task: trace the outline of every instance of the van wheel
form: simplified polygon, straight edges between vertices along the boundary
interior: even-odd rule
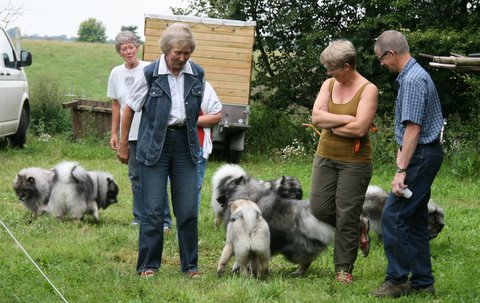
[[[9,136],[10,143],[15,147],[22,148],[23,148],[25,143],[26,143],[26,135],[28,124],[27,112],[26,112],[25,108],[22,108],[22,111],[18,128],[16,134]]]

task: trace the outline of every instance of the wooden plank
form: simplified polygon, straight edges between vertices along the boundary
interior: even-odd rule
[[[253,35],[249,36],[237,36],[227,33],[223,34],[223,33],[216,32],[204,33],[200,33],[194,32],[195,40],[200,41],[213,41],[226,42],[242,44],[243,43],[247,43],[250,45],[252,45],[254,41]],[[145,36],[152,37],[153,40],[159,40],[163,33],[163,31],[160,31],[149,28],[145,29]]]
[[[219,60],[223,60],[244,61],[251,64],[252,54],[228,53],[218,53],[209,51],[205,52],[200,50],[195,50],[191,57],[195,61],[199,61],[198,58],[214,59]],[[158,51],[150,50],[145,47],[144,56],[143,60],[152,61],[156,60],[160,57],[161,53]]]
[[[222,79],[213,79],[209,77],[207,79],[214,88],[218,87],[222,87],[228,89],[232,89],[249,90],[250,86],[246,83],[242,83],[230,81],[225,81],[229,79],[225,79],[226,77]]]
[[[197,50],[210,51],[232,52],[239,53],[247,53],[251,54],[253,45],[248,43],[230,43],[226,41],[211,41],[197,40],[196,52]],[[145,41],[144,45],[151,50],[152,48],[159,52],[161,52],[158,39],[153,39],[149,38]]]
[[[231,76],[223,74],[208,73],[208,71],[206,71],[206,77],[208,81],[225,81],[227,80],[231,82],[238,83],[247,83],[248,85],[249,81],[248,78],[244,76],[232,75]]]
[[[212,32],[225,33],[230,33],[239,36],[251,36],[252,31],[254,30],[255,26],[238,26],[213,24],[193,22],[187,22],[181,21],[192,27],[196,33],[208,33]],[[146,18],[145,21],[147,26],[144,28],[150,28],[154,30],[161,31],[163,32],[169,25],[175,22],[170,20],[163,20],[152,18]]]

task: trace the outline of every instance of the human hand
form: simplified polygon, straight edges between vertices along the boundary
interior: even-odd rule
[[[116,151],[118,148],[118,144],[117,137],[112,135],[112,136],[109,142],[111,149]]]
[[[120,144],[117,149],[117,157],[120,162],[127,165],[129,156],[128,144]]]
[[[406,172],[401,172],[403,173],[396,173],[392,182],[392,188],[391,186],[392,193],[396,195],[397,196],[403,197],[405,196],[405,192],[403,191],[407,190],[407,185],[404,184],[406,176]]]

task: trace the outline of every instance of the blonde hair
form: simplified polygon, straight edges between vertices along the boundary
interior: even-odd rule
[[[159,41],[160,47],[165,55],[177,44],[180,44],[181,47],[188,46],[192,47],[191,48],[192,53],[196,46],[196,42],[191,29],[187,24],[179,22],[175,22],[168,26]]]
[[[354,70],[356,65],[356,51],[353,45],[350,41],[343,39],[339,39],[331,42],[323,51],[320,56],[320,62],[324,65],[330,68],[337,68],[342,67],[346,63],[350,65]]]

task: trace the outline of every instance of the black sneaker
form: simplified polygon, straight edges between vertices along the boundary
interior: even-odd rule
[[[385,280],[383,284],[378,288],[375,290],[370,292],[371,295],[378,297],[388,297],[395,298],[407,295],[411,292],[410,282],[408,281],[405,282],[400,284],[395,284],[391,281],[387,280]]]

